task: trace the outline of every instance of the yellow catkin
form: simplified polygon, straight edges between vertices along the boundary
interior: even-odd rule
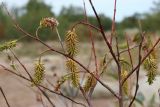
[[[34,67],[35,74],[34,72],[33,82],[32,86],[41,84],[42,80],[43,81],[45,73],[45,69],[44,64],[39,61],[36,63],[35,64],[35,69]]]
[[[72,31],[68,31],[66,35],[65,40],[67,52],[67,54],[71,56],[72,57],[76,55],[78,51],[78,37],[74,29]]]
[[[14,41],[5,42],[5,43],[0,45],[0,52],[2,52],[2,51],[10,49],[16,47],[17,43],[17,40],[12,40]]]
[[[88,76],[86,81],[85,82],[84,86],[83,87],[84,91],[87,92],[93,87],[96,85],[96,79],[92,76]]]
[[[126,58],[121,58],[120,61],[122,71],[127,70],[125,71],[130,71],[131,70],[131,66],[129,62],[124,59]]]
[[[147,72],[148,81],[149,85],[151,85],[155,79],[156,75],[157,75],[157,71],[158,67],[157,62],[154,56],[150,55],[145,59],[145,60],[143,64],[144,64],[144,68]]]
[[[128,81],[126,79],[125,84],[124,82],[122,89],[123,87],[123,91],[125,95],[128,95],[129,91],[128,93],[129,89],[128,91]],[[128,74],[129,73],[125,70],[122,70],[121,77],[123,81],[124,77],[125,79],[126,77]]]
[[[69,70],[71,74],[71,78],[72,84],[74,87],[78,87],[79,85],[79,76],[77,70],[78,72],[77,66],[75,62],[73,60],[69,59],[66,63],[66,68],[67,66],[68,72]]]

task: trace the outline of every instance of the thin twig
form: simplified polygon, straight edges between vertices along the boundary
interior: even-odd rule
[[[131,52],[130,48],[129,43],[128,37],[126,36],[127,45],[128,53],[130,61],[132,68],[133,71],[133,65],[134,67],[133,62]]]
[[[89,23],[87,23],[84,21],[79,21],[81,22],[76,22],[71,28],[72,30],[77,27],[77,26],[81,24],[81,25],[85,25],[90,27],[98,31],[101,31],[99,28]]]
[[[44,86],[40,85],[37,84],[37,86],[41,87],[52,93],[59,95],[75,103],[76,104],[82,105],[82,106],[86,107],[87,106],[83,104],[75,101],[72,99],[66,96],[61,93],[53,91]],[[30,82],[33,82],[31,80],[23,76],[18,74],[15,72],[0,64],[1,67],[5,70],[21,78]]]
[[[73,60],[74,61],[85,70],[87,71],[85,72],[87,72],[91,75],[103,86],[107,89],[117,98],[119,97],[117,95],[108,85],[104,84],[100,79],[99,81],[99,77],[98,79],[94,74],[91,73],[93,72],[91,72],[82,64],[78,61],[71,57],[67,54],[65,54],[54,49],[39,39],[36,38],[31,35],[23,30],[24,29],[20,28],[18,24],[16,24],[17,29],[21,32],[29,37],[30,37],[35,40],[39,41],[41,43],[45,46],[52,51],[60,54]]]
[[[133,74],[144,61],[150,54],[151,52],[152,54],[152,52],[159,43],[160,42],[160,38],[158,38],[158,39],[153,46],[143,58],[142,57],[141,63],[136,66],[126,77],[123,81],[122,83],[124,84],[125,81]]]
[[[117,1],[118,0],[114,0],[114,12],[112,21],[112,25],[111,36],[110,43],[112,46],[112,40],[115,33],[115,23],[116,13]]]
[[[95,47],[95,45],[92,33],[91,28],[92,27],[88,26],[89,35],[92,46],[92,48],[94,59],[96,70],[94,71],[96,71],[95,75],[96,75],[98,79],[99,77],[99,73],[98,75],[99,69],[98,71],[97,57]],[[89,97],[88,99],[89,101],[90,102],[92,94],[93,94],[94,89],[96,85],[96,84],[90,89],[89,94],[88,98]],[[84,7],[84,11],[86,23],[88,23],[88,19],[86,10],[85,1],[83,0]],[[90,103],[90,107],[92,106]]]
[[[5,100],[8,107],[11,107],[9,104],[5,94],[1,86],[0,89],[0,90]]]
[[[87,97],[86,94],[81,86],[79,87],[84,97],[87,102],[89,107],[93,107],[89,98],[88,99],[88,95]]]
[[[97,57],[95,47],[95,45],[92,33],[91,29],[92,28],[88,26],[89,33],[90,41],[91,39],[92,49],[93,53],[95,62],[96,72],[97,77],[98,75],[98,70]],[[86,23],[88,23],[88,19],[87,15],[86,8],[84,0],[83,1],[84,5],[85,17]]]
[[[40,29],[40,26],[39,26],[36,31],[36,37],[39,38],[38,33]]]
[[[119,97],[109,86],[105,84],[91,72],[82,64],[78,61],[68,55],[58,51],[54,49],[50,46],[45,43],[41,40],[33,36],[21,28],[18,23],[14,20],[13,19],[9,12],[8,11],[6,7],[5,8],[8,14],[12,20],[12,21],[14,25],[17,29],[19,31],[25,35],[26,35],[31,38],[37,41],[38,41],[45,46],[50,49],[54,52],[58,53],[73,60],[74,61],[85,70],[86,70],[86,72],[93,76],[98,82],[108,90],[117,98],[119,98]],[[105,34],[99,18],[96,11],[95,10],[96,14],[96,15],[98,19],[100,24],[101,32],[102,33],[105,40],[107,44],[114,59],[115,59],[117,63],[118,65],[118,62],[114,53],[112,49],[112,48],[107,40],[107,37],[106,39]],[[90,1],[92,4],[91,0]],[[92,5],[94,8],[93,4]]]
[[[89,0],[89,1],[94,12],[98,22],[100,30],[101,33],[105,42],[109,49],[111,54],[115,61],[118,67],[119,63],[113,50],[112,47],[108,41],[105,35],[103,27],[100,19],[94,6],[92,2],[92,0]]]
[[[15,58],[25,71],[31,80],[33,83],[34,81],[32,77],[25,66],[24,65],[15,54],[10,48],[10,50],[11,52]],[[55,106],[52,102],[48,96],[43,90],[38,87],[40,86],[35,85],[42,93],[47,99],[52,106],[52,107],[56,107]],[[34,82],[34,84],[35,84],[35,83]]]
[[[139,47],[139,44],[134,46],[129,48],[130,51],[134,49]],[[121,54],[122,54],[129,51],[127,50],[129,49],[125,49],[125,50],[118,52]],[[117,56],[117,55],[116,54],[116,56]]]
[[[142,32],[142,28],[140,22],[139,24],[141,37],[141,40],[139,48],[139,58],[138,56],[139,61],[138,64],[139,66],[136,72],[136,88],[134,96],[129,105],[129,107],[131,107],[133,103],[135,100],[139,87],[139,75],[140,67],[141,63],[140,65],[142,57],[141,50],[142,52],[142,46],[144,39],[144,33]]]
[[[43,91],[38,85],[37,87],[42,93],[46,98],[52,106],[52,107],[56,107],[52,102],[48,95],[47,95],[45,91]]]
[[[119,88],[119,94],[120,98],[118,99],[119,101],[119,106],[122,107],[123,107],[123,95],[121,81],[122,81],[121,72],[122,74],[121,70],[121,66],[120,63],[118,63],[118,74]],[[117,53],[118,59],[117,57],[118,61],[119,62],[120,62],[120,56],[118,44],[118,39],[116,35],[116,43]]]
[[[61,45],[61,47],[64,53],[65,53],[65,51],[64,47],[63,42],[60,35],[57,27],[56,28],[55,27],[56,31],[59,41]]]
[[[40,101],[43,107],[47,107],[44,102],[41,94],[40,97]]]

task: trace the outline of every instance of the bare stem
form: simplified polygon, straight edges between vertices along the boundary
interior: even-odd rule
[[[111,36],[110,43],[112,46],[112,40],[115,33],[115,23],[116,13],[117,1],[118,0],[114,0],[114,13],[112,21],[112,29]]]
[[[113,50],[112,47],[108,41],[105,35],[104,30],[102,26],[101,21],[94,6],[92,2],[92,0],[89,0],[90,3],[94,12],[98,22],[100,30],[101,33],[105,42],[109,49],[111,54],[117,65],[118,67],[119,63]]]
[[[95,62],[96,71],[96,75],[98,75],[98,70],[97,57],[95,48],[95,44],[93,39],[92,30],[91,32],[91,27],[88,26],[89,33],[90,41],[91,39],[92,49],[93,53]],[[88,23],[88,19],[86,9],[85,2],[83,0],[84,5],[85,17],[86,23]]]
[[[142,57],[141,63],[138,64],[126,77],[123,81],[122,83],[123,85],[125,81],[133,74],[144,61],[150,54],[159,43],[160,42],[160,38],[158,38],[158,39],[153,46],[143,58]]]
[[[15,58],[25,71],[31,80],[33,83],[34,81],[32,77],[25,66],[19,59],[11,49],[10,50],[11,52]],[[39,86],[35,85],[42,93],[47,99],[52,106],[52,107],[56,107],[55,106],[52,102],[48,96]],[[35,83],[34,82],[34,84],[35,84]]]
[[[130,61],[132,68],[133,70],[133,65],[134,67],[133,62],[131,52],[130,48],[129,43],[128,37],[126,36],[127,45],[127,49]]]
[[[45,46],[52,51],[60,54],[64,56],[73,60],[74,61],[85,70],[86,70],[86,72],[93,76],[99,83],[107,89],[117,98],[120,96],[117,96],[117,95],[109,86],[105,84],[91,72],[82,64],[78,61],[68,55],[58,51],[54,49],[39,39],[34,37],[25,31],[20,27],[18,27],[20,26],[16,23],[15,27],[21,32],[31,38],[35,40],[40,42],[41,43]]]
[[[133,103],[135,100],[139,87],[139,74],[141,62],[142,56],[141,54],[142,46],[144,39],[144,35],[140,30],[141,36],[141,40],[139,48],[139,58],[138,56],[139,61],[138,64],[139,66],[136,72],[136,88],[134,96],[129,105],[129,107],[131,107]],[[141,26],[140,27],[141,29]]]
[[[61,93],[56,92],[51,90],[44,86],[36,84],[38,85],[36,86],[38,86],[50,92],[61,96],[75,103],[83,106],[85,107],[87,106],[81,103],[77,102],[74,100],[66,96]],[[1,67],[5,70],[23,79],[27,81],[31,82],[33,81],[29,79],[19,74],[18,74],[15,72],[0,64]]]
[[[5,94],[1,86],[0,89],[0,90],[5,100],[8,107],[11,107],[9,104]]]
[[[80,85],[80,89],[84,97],[87,102],[89,107],[93,107],[90,100],[86,94],[81,86]]]
[[[123,98],[122,85],[121,83],[122,79],[121,75],[122,71],[121,73],[121,67],[120,63],[118,63],[118,74],[119,88],[119,96],[120,96],[118,100],[119,100],[119,107],[123,107]],[[120,56],[118,44],[118,39],[116,35],[116,46],[117,50],[118,62],[121,62],[120,61]]]
[[[65,51],[64,47],[63,42],[60,35],[58,30],[56,26],[55,30],[56,28],[56,32],[60,43],[63,51],[65,54]]]

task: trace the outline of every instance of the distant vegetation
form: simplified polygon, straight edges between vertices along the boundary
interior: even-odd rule
[[[56,17],[60,23],[58,27],[59,30],[62,37],[64,37],[66,30],[70,28],[73,24],[79,21],[81,21],[85,19],[84,14],[84,10],[83,8],[71,6],[67,8],[63,7],[60,12],[59,15],[55,15],[51,10],[51,6],[50,6],[39,0],[29,0],[29,2],[24,6],[20,8],[12,8],[12,13],[15,17],[19,24],[29,32],[30,32],[32,35],[39,24],[39,20],[40,20],[44,17]],[[141,19],[142,26],[143,30],[146,30],[152,32],[159,32],[160,28],[160,1],[158,2],[154,2],[154,4],[155,4],[150,13],[140,14],[136,13],[133,15],[129,17],[124,18],[121,22],[117,22],[116,24],[119,32],[121,33],[124,31],[121,29],[130,29],[137,28],[138,26],[138,20]],[[2,8],[0,11],[0,39],[9,39],[14,38],[21,37],[21,34],[17,33],[16,29],[13,26],[10,20],[10,19],[6,13]],[[111,29],[112,19],[108,17],[103,14],[100,15],[102,22],[105,31],[110,31]],[[55,32],[51,32],[50,30],[41,30],[41,39],[44,40],[57,39],[55,35],[54,37]],[[88,16],[89,22],[94,25],[97,25],[97,21],[95,17],[93,16]],[[85,34],[87,29],[83,27],[85,26],[81,26],[78,28],[82,31],[77,33]],[[84,36],[80,39],[85,40],[85,36]]]

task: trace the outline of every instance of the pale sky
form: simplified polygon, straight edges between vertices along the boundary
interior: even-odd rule
[[[153,7],[153,1],[158,1],[156,0],[118,0],[117,5],[117,11],[116,20],[119,21],[123,19],[124,17],[132,15],[136,12],[141,13],[150,12],[150,8]],[[53,10],[57,15],[61,9],[62,6],[66,6],[67,7],[72,4],[72,5],[77,6],[83,7],[83,3],[82,0],[44,0],[45,2],[53,7]],[[113,8],[114,0],[93,0],[93,2],[98,13],[103,13],[107,16],[112,17],[113,15]],[[3,1],[7,3],[9,7],[13,6],[18,7],[20,7],[24,5],[29,0],[0,0],[1,1]],[[93,11],[92,11],[90,6],[88,0],[85,0],[88,13],[88,14],[93,15]]]

